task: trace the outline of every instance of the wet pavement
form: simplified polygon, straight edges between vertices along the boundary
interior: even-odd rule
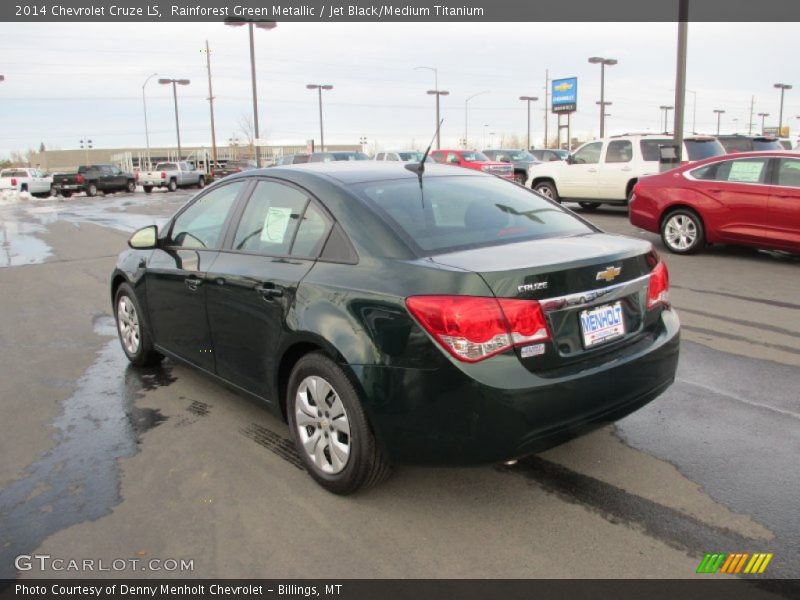
[[[740,249],[715,248],[697,257],[666,256],[684,329],[678,380],[661,398],[614,425],[512,466],[470,469],[400,469],[385,485],[350,498],[337,498],[319,489],[303,471],[284,426],[258,405],[171,361],[149,371],[129,367],[116,339],[107,298],[107,276],[128,232],[153,222],[161,224],[190,194],[137,194],[91,199],[47,200],[0,206],[3,252],[0,256],[0,350],[11,358],[2,368],[5,426],[23,430],[0,441],[7,465],[0,475],[0,577],[14,576],[13,557],[38,552],[71,557],[124,557],[139,553],[194,558],[201,576],[346,577],[691,577],[705,552],[773,552],[769,577],[798,578],[800,457],[800,322],[797,318],[798,264],[795,258]],[[635,231],[617,210],[587,215],[605,229],[655,239]],[[54,295],[47,292],[54,277],[77,283]],[[785,580],[770,589],[788,597],[798,590]],[[75,254],[77,240],[89,246]]]

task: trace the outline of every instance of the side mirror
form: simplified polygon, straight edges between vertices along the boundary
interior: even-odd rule
[[[566,159],[565,159],[568,164],[576,164],[576,161],[573,155],[571,154],[569,154]]]
[[[127,242],[129,246],[134,249],[153,249],[157,247],[158,243],[158,229],[156,225],[150,225],[134,232]]]

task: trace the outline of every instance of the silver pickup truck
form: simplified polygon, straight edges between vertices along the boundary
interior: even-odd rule
[[[196,186],[202,189],[205,185],[205,175],[188,162],[163,162],[156,164],[154,170],[138,173],[136,182],[143,187],[145,193],[151,193],[154,188],[167,188],[171,193],[180,187]]]

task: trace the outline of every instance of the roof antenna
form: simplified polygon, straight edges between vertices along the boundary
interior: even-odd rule
[[[420,186],[422,183],[422,176],[424,172],[424,164],[430,152],[433,142],[436,138],[439,132],[444,119],[443,117],[439,122],[433,137],[422,158],[419,163],[406,163],[405,168],[418,174],[420,181]]]

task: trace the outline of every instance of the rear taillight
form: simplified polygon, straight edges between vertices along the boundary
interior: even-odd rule
[[[83,176],[79,174],[76,178],[76,183],[81,184],[85,183],[84,182],[84,178]]]
[[[164,173],[163,170],[160,175],[160,176],[162,179],[166,179],[167,175],[165,171]]]
[[[406,299],[408,309],[424,328],[429,333],[454,357],[465,362],[477,362],[504,351],[516,345],[549,340],[550,336],[542,309],[538,302],[531,300],[501,299],[486,297],[460,296],[414,296]]]
[[[12,177],[11,182],[12,187],[16,187],[17,183],[17,179]]]
[[[140,175],[139,171],[138,173],[137,171],[135,174],[135,180],[138,181],[139,181]]]
[[[648,288],[647,303],[647,308],[652,309],[659,305],[669,306],[669,278],[667,266],[663,260],[658,262],[651,272]]]

